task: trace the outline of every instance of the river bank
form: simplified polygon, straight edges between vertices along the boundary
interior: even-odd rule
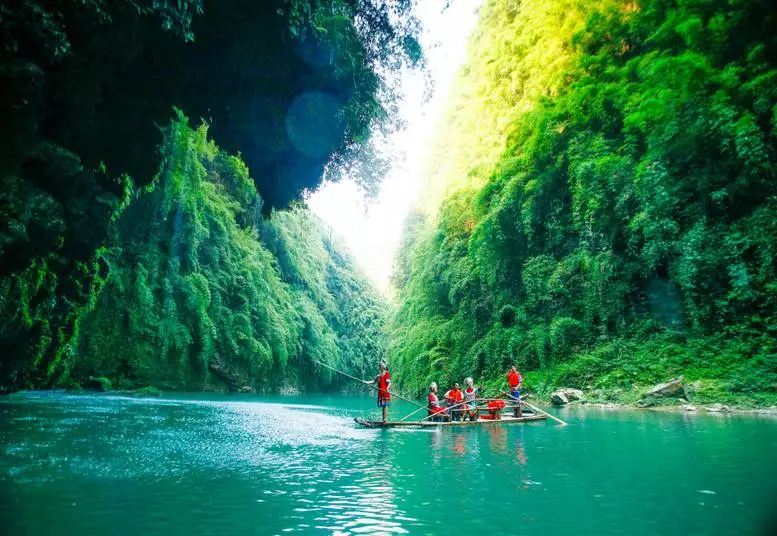
[[[774,412],[777,407],[777,354],[770,339],[764,335],[760,337],[726,339],[719,335],[680,340],[670,334],[645,339],[617,339],[572,355],[564,361],[547,363],[538,370],[529,371],[524,374],[524,388],[540,399],[552,403],[557,392],[576,391],[568,402],[582,399],[590,403],[615,404],[634,408],[687,410],[711,408],[710,412]],[[485,385],[493,386],[504,385],[504,379],[500,377]],[[555,397],[562,406],[566,402],[563,397]]]
[[[777,397],[769,393],[761,393],[755,401],[753,397],[732,395],[715,398],[705,396],[695,397],[693,385],[685,384],[681,378],[676,378],[667,382],[651,386],[634,386],[629,389],[620,388],[583,390],[559,386],[551,390],[546,389],[540,392],[530,389],[526,390],[527,396],[555,408],[583,406],[617,409],[723,414],[744,414],[777,416]],[[682,389],[670,395],[658,395],[654,393],[672,384],[682,384]]]
[[[585,401],[572,402],[564,405],[556,405],[548,403],[544,408],[551,411],[565,407],[569,408],[590,407],[603,409],[654,412],[665,412],[695,414],[732,415],[752,415],[777,417],[777,405],[755,408],[739,405],[732,405],[720,403],[702,404],[694,404],[687,401],[670,402],[648,406],[641,406],[619,402]]]

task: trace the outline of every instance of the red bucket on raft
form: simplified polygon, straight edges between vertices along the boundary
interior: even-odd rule
[[[487,420],[500,420],[501,416],[500,415],[501,411],[506,405],[504,401],[500,400],[496,400],[488,402],[487,407],[490,414],[480,416],[480,419]]]

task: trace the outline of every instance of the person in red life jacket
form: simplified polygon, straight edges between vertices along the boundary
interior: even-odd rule
[[[461,420],[464,409],[462,403],[464,400],[464,396],[458,383],[455,383],[453,388],[449,390],[445,393],[445,398],[449,408],[449,410],[452,420],[457,421]],[[455,407],[451,408],[451,406],[457,406]]]
[[[514,417],[522,417],[522,412],[520,399],[521,393],[522,379],[521,375],[513,364],[507,375],[507,381],[510,391],[510,397],[513,401]]]
[[[435,381],[430,384],[430,391],[428,397],[428,415],[432,416],[430,420],[437,422],[439,422],[447,420],[447,416],[445,408],[441,406],[437,395],[438,387]]]
[[[470,419],[472,421],[476,421],[478,418],[478,409],[477,404],[478,392],[478,388],[474,387],[474,381],[470,376],[465,379],[464,399],[467,403],[463,406],[464,410],[464,420]]]
[[[375,379],[363,382],[366,384],[377,384],[378,390],[377,406],[382,408],[382,418],[383,422],[387,422],[387,407],[390,406],[391,400],[390,387],[391,380],[386,361],[382,359],[379,364],[379,372]]]

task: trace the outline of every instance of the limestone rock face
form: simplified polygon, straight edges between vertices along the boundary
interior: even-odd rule
[[[667,382],[656,385],[651,390],[647,392],[647,396],[660,397],[679,397],[686,398],[685,388],[683,378],[681,375],[680,377],[672,379]]]

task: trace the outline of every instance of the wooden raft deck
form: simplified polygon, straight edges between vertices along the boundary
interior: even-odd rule
[[[419,427],[436,427],[482,425],[497,424],[509,424],[543,420],[547,419],[547,415],[541,414],[534,414],[516,418],[511,416],[505,415],[499,420],[493,420],[479,419],[475,421],[461,421],[433,422],[428,420],[424,421],[389,421],[385,422],[379,421],[373,421],[356,418],[353,420],[359,425],[371,428]]]

